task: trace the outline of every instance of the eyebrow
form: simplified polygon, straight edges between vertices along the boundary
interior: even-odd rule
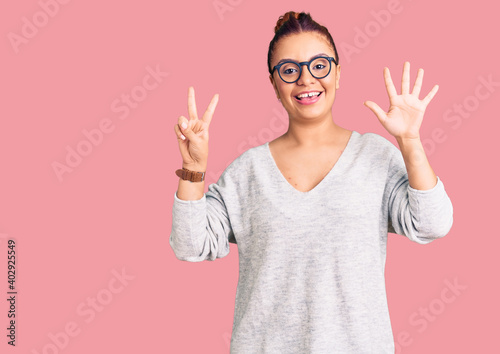
[[[292,59],[288,58],[284,58],[280,60],[276,65],[278,65],[282,63],[282,62],[291,61],[297,62],[299,61]],[[311,60],[317,57],[321,56],[325,56],[329,57],[329,55],[324,53],[320,53],[318,54],[317,54],[310,58],[310,60]]]

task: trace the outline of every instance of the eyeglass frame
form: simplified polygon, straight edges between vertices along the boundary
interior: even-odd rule
[[[298,81],[301,77],[302,73],[302,69],[303,65],[307,65],[307,67],[310,73],[314,78],[318,79],[322,79],[326,77],[330,74],[332,66],[331,64],[332,60],[337,66],[338,64],[334,57],[319,56],[314,58],[309,61],[297,62],[292,60],[288,60],[281,63],[273,67],[273,71],[272,71],[271,75],[274,74],[274,71],[277,70],[280,78],[283,82],[288,83],[294,83]],[[293,82],[285,81],[282,76],[279,69],[280,69],[282,65],[288,63],[293,63],[298,65],[299,67],[299,75],[296,80],[292,81]],[[321,58],[329,60],[330,66],[329,70],[327,74],[321,77],[317,77],[311,72],[310,68],[310,64],[314,61]]]

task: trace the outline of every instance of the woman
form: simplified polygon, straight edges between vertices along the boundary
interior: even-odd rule
[[[169,242],[179,260],[195,262],[225,257],[229,252],[229,242],[238,244],[239,272],[231,346],[231,353],[394,353],[394,343],[386,298],[384,273],[388,232],[396,233],[422,245],[448,234],[453,222],[453,207],[442,182],[434,173],[426,158],[418,133],[426,107],[437,91],[436,85],[423,100],[418,99],[424,71],[419,71],[413,90],[409,91],[409,62],[404,65],[401,94],[397,95],[388,68],[383,71],[391,105],[387,114],[374,102],[365,102],[388,132],[396,138],[401,151],[380,135],[347,130],[334,123],[332,115],[332,107],[339,84],[340,66],[335,44],[327,29],[313,21],[309,14],[289,12],[278,20],[268,56],[270,79],[277,96],[289,115],[289,130],[277,139],[249,149],[234,160],[204,195],[204,182],[200,180],[207,166],[208,146],[208,130],[219,96],[214,96],[201,120],[197,117],[193,88],[189,88],[189,120],[181,116],[175,126],[184,168],[194,172],[187,175],[177,172],[181,178],[174,198],[172,231]]]

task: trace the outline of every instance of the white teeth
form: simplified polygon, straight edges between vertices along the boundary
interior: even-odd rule
[[[321,93],[319,92],[310,92],[312,93],[307,93],[298,95],[297,97],[300,98],[310,97],[315,96],[317,96]]]

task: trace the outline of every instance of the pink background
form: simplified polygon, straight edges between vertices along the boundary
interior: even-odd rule
[[[56,8],[50,0],[3,3],[0,12],[1,42],[0,211],[0,348],[1,353],[228,353],[238,275],[238,246],[231,244],[231,254],[214,262],[189,263],[176,260],[168,241],[171,229],[171,210],[178,180],[174,172],[182,163],[174,130],[179,115],[187,115],[187,88],[194,85],[199,113],[204,111],[214,93],[221,95],[210,129],[210,155],[205,192],[218,178],[227,165],[248,148],[265,143],[286,132],[287,125],[278,119],[281,109],[268,78],[266,63],[268,47],[277,18],[288,10],[305,11],[329,28],[339,50],[342,75],[333,112],[335,123],[353,131],[378,133],[398,145],[363,102],[368,99],[389,107],[381,70],[388,65],[398,89],[404,60],[411,62],[412,85],[419,67],[426,69],[421,99],[436,83],[441,88],[427,110],[421,132],[431,165],[444,184],[454,206],[454,227],[444,239],[422,246],[394,234],[389,235],[386,272],[388,299],[398,353],[499,353],[498,334],[498,247],[498,180],[493,143],[498,141],[500,87],[498,6],[487,0],[457,1],[263,1],[225,0],[192,2],[132,1],[67,1]],[[7,345],[7,240],[17,240],[16,348]],[[53,163],[65,164],[68,146],[87,154],[59,179]],[[441,294],[454,279],[464,288],[445,303]],[[121,98],[132,93],[134,108],[126,110]],[[395,8],[390,19],[379,25],[383,10]],[[155,80],[148,76],[148,68],[166,73]],[[427,308],[433,320],[420,314],[420,308]],[[452,112],[459,105],[465,107],[462,116]],[[83,130],[94,132],[94,145]],[[100,142],[95,129],[106,130]],[[125,273],[128,279],[118,279],[114,273]],[[484,86],[489,77],[497,86]],[[359,40],[360,31],[367,35],[364,43]]]

